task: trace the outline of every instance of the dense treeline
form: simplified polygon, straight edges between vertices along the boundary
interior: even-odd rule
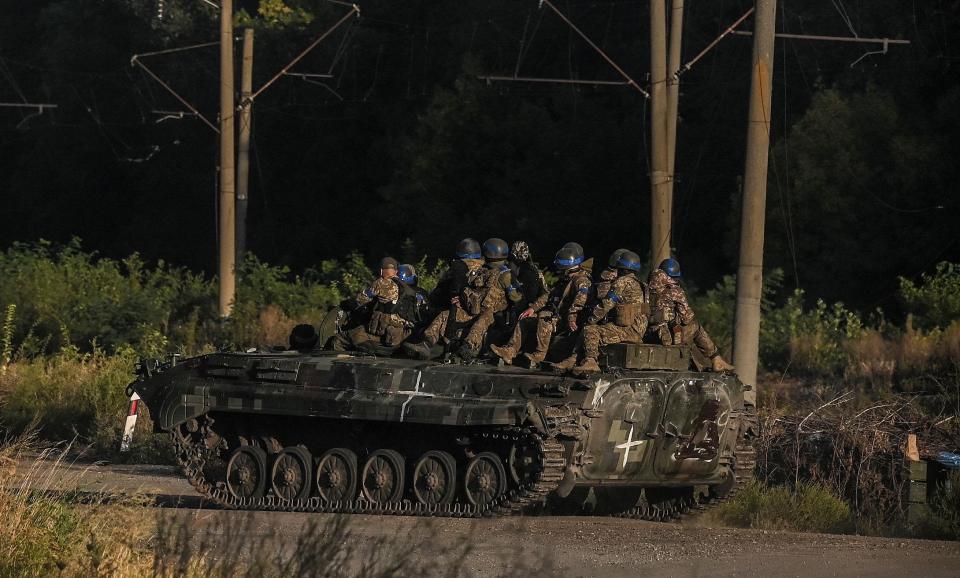
[[[295,68],[299,72],[330,73],[331,79],[285,77],[256,100],[249,247],[260,258],[302,271],[355,249],[371,260],[389,251],[404,260],[443,255],[463,235],[526,238],[542,261],[566,240],[578,240],[600,257],[621,244],[646,251],[649,195],[646,160],[647,104],[630,88],[482,82],[483,74],[615,80],[615,73],[554,15],[529,1],[398,2],[360,1],[363,17],[340,29]],[[767,264],[785,270],[784,284],[864,310],[896,307],[897,275],[916,279],[940,260],[958,260],[955,147],[960,135],[959,8],[956,3],[883,2],[779,2],[779,30],[797,33],[903,38],[913,43],[857,60],[876,46],[793,40],[779,41],[774,74],[774,147],[770,175]],[[215,270],[215,134],[195,118],[167,118],[158,112],[184,108],[130,62],[130,55],[216,40],[216,10],[207,3],[183,0],[1,1],[0,10],[0,101],[52,102],[60,107],[29,119],[30,110],[0,109],[0,245],[42,237],[65,243],[74,234],[105,255],[119,257],[138,251],[148,262],[160,259],[196,270]],[[690,281],[707,288],[735,268],[738,182],[742,167],[750,39],[730,36],[683,76],[674,244]],[[310,0],[241,1],[238,21],[258,26],[255,84],[260,85],[348,8]],[[648,67],[646,2],[599,1],[563,3],[563,10],[634,77],[643,80]],[[217,114],[216,48],[145,57],[147,64],[213,120]],[[751,5],[745,0],[688,4],[684,44],[689,59]]]

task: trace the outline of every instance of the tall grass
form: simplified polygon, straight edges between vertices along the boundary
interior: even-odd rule
[[[84,506],[72,504],[62,489],[75,487],[83,472],[69,473],[63,461],[70,451],[69,447],[39,447],[33,437],[28,436],[6,441],[0,447],[0,532],[0,576],[32,577],[61,576],[108,576],[133,575],[147,568],[140,555],[150,531],[139,523],[132,505],[114,502],[107,508],[105,495],[89,496]]]
[[[468,573],[466,562],[474,552],[476,541],[444,539],[442,522],[434,520],[404,520],[407,532],[387,533],[374,530],[372,537],[363,532],[360,519],[346,516],[312,516],[286,521],[301,522],[303,527],[280,533],[273,517],[265,525],[263,516],[275,517],[280,514],[214,511],[198,516],[191,512],[146,509],[139,498],[74,492],[88,473],[65,462],[70,447],[41,447],[29,436],[0,443],[0,568],[0,577],[129,578],[148,576],[166,578],[328,576],[388,577],[393,576],[462,576]],[[529,554],[518,548],[485,574],[540,575],[555,570],[550,553]],[[466,530],[468,536],[479,532],[475,526]]]

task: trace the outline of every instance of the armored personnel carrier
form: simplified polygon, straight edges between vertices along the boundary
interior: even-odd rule
[[[730,496],[753,469],[754,408],[743,400],[746,388],[735,375],[697,371],[685,346],[619,345],[606,348],[602,372],[582,379],[508,366],[446,364],[333,352],[216,353],[182,360],[143,360],[127,393],[137,392],[150,409],[157,430],[170,433],[177,458],[187,478],[202,496],[225,507],[327,512],[370,512],[446,516],[473,516],[550,511],[574,512],[589,508],[591,512],[660,520],[677,516]]]

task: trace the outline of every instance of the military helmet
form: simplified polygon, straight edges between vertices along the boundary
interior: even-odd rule
[[[484,257],[488,259],[506,259],[509,253],[509,246],[504,240],[497,238],[491,238],[486,240],[483,244],[482,252]]]
[[[481,248],[479,242],[472,238],[465,238],[458,243],[456,254],[458,258],[470,258],[477,259],[481,258]]]
[[[561,270],[569,270],[577,267],[584,261],[582,254],[578,254],[574,248],[568,247],[563,247],[555,254],[554,265]]]
[[[576,242],[566,242],[562,248],[567,249],[573,249],[575,256],[583,260],[585,253],[582,245]]]
[[[318,345],[319,337],[315,327],[310,324],[299,324],[293,328],[289,337],[289,345],[291,350],[296,350],[300,351],[311,350]]]
[[[391,257],[384,257],[380,262],[379,269],[392,269],[396,270],[398,268],[398,264],[397,260]]]
[[[629,250],[624,248],[620,248],[613,252],[610,257],[608,263],[608,268],[617,268],[619,260],[622,255]]]
[[[642,265],[640,257],[634,252],[626,249],[621,255],[617,261],[616,267],[622,269],[633,271],[638,271],[641,269]]]
[[[410,264],[403,264],[399,266],[397,277],[403,282],[409,285],[413,285],[416,284],[417,278],[415,267]]]
[[[516,262],[525,262],[530,260],[530,250],[528,244],[524,241],[514,241],[510,248],[510,254]]]
[[[668,258],[661,262],[658,268],[663,271],[669,276],[673,278],[681,278],[681,273],[680,266],[678,261],[672,258]]]

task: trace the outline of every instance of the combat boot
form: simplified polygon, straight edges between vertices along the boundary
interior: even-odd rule
[[[403,351],[412,357],[422,360],[428,360],[433,357],[432,348],[427,342],[416,343],[404,342],[402,346]]]
[[[528,353],[523,353],[521,356],[525,363],[528,368],[533,369],[537,369],[543,361],[542,356],[532,354]]]
[[[469,363],[475,360],[479,354],[479,348],[474,348],[468,343],[464,342],[456,351],[456,353],[465,363]]]
[[[715,372],[734,371],[735,367],[727,362],[718,354],[711,358],[712,369]]]
[[[596,359],[591,357],[589,357],[584,359],[582,363],[573,369],[573,373],[576,375],[584,375],[601,371]]]
[[[512,364],[514,358],[517,354],[517,351],[508,345],[500,346],[490,344],[490,348],[493,353],[503,360],[504,364]]]
[[[562,361],[556,362],[551,365],[552,369],[556,372],[561,373],[568,371],[572,369],[576,366],[577,358],[576,352]]]

